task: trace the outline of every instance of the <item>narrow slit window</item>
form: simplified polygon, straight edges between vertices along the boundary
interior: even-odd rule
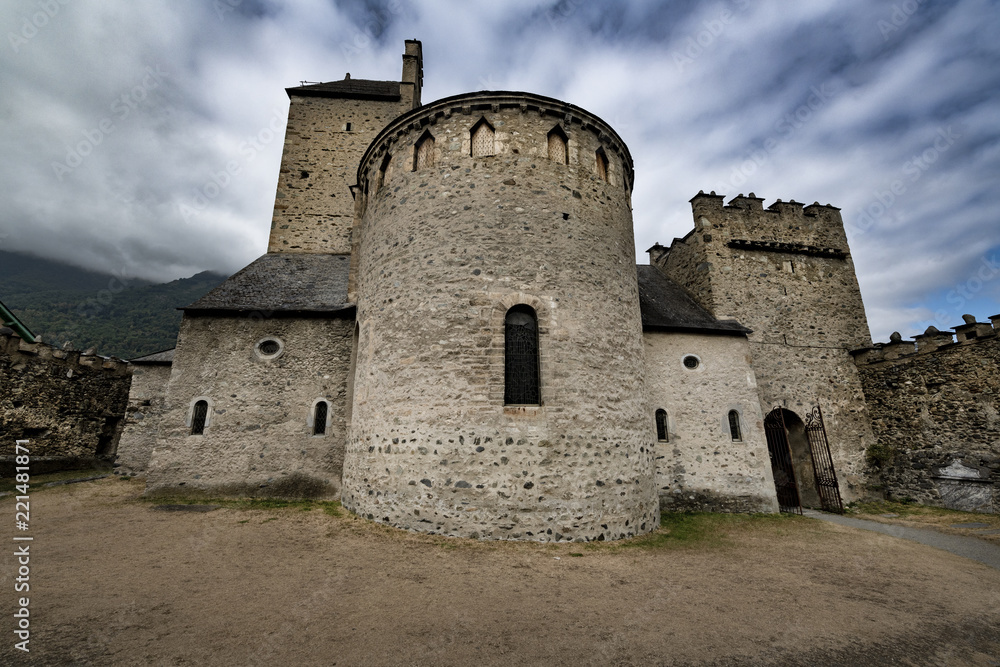
[[[388,184],[391,179],[393,167],[391,155],[387,155],[383,161],[378,174],[376,186],[376,193],[383,187]]]
[[[596,153],[596,170],[598,178],[606,182],[609,182],[609,160],[603,148],[599,148]]]
[[[731,410],[728,414],[729,424],[732,442],[742,441],[742,436],[740,424],[740,418],[739,413],[735,410]]]
[[[560,127],[556,126],[548,133],[548,156],[550,160],[559,164],[568,164],[568,141],[566,136]]]
[[[314,418],[313,435],[324,435],[326,432],[328,413],[328,403],[325,401],[319,401],[315,406]]]
[[[208,412],[208,403],[204,400],[199,400],[194,404],[193,409],[191,423],[191,435],[203,435],[206,424]]]
[[[435,139],[429,132],[425,132],[423,136],[417,141],[414,162],[414,170],[418,170],[434,166],[434,155]]]
[[[540,405],[539,350],[537,318],[534,310],[524,304],[510,308],[505,317],[505,392],[504,403],[510,405]]]
[[[484,117],[471,129],[471,155],[474,157],[482,157],[495,155],[494,129]]]
[[[655,414],[657,437],[658,442],[669,442],[669,436],[667,415],[666,411],[662,409],[658,409]]]

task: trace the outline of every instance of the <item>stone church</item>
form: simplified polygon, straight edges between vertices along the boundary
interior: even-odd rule
[[[752,193],[731,198],[700,192],[691,199],[694,226],[685,237],[649,249],[649,264],[636,265],[630,198],[636,176],[628,147],[602,118],[569,103],[525,92],[473,92],[422,104],[422,44],[406,41],[400,82],[351,79],[289,88],[290,109],[267,252],[203,298],[186,307],[175,350],[133,361],[132,398],[146,418],[129,420],[118,449],[118,464],[146,475],[147,493],[341,498],[344,507],[365,518],[416,531],[489,539],[609,541],[654,530],[661,509],[749,512],[797,511],[803,505],[836,510],[866,493],[866,450],[876,443],[857,354],[883,354],[872,342],[841,216],[834,206],[778,200],[768,206]]]

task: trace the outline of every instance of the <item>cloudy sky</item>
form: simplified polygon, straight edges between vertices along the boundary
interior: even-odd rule
[[[1000,311],[1000,22],[999,0],[809,0],[720,0],[716,2],[631,0],[379,0],[6,0],[0,7],[0,249],[32,253],[103,271],[165,281],[209,269],[230,274],[265,251],[288,103],[284,88],[307,82],[355,78],[399,80],[403,39],[422,39],[425,59],[424,101],[475,90],[525,90],[562,99],[595,112],[618,130],[632,151],[637,171],[634,198],[637,250],[684,235],[692,225],[688,200],[701,189],[731,196],[752,191],[769,203],[779,198],[841,207],[875,340],[885,340],[893,329],[912,336],[932,324],[944,330],[970,312],[981,320]],[[205,186],[234,159],[240,169],[218,189]]]

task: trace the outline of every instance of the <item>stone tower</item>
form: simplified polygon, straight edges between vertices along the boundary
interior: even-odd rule
[[[383,127],[399,115],[420,106],[422,78],[422,49],[419,40],[406,40],[401,82],[351,79],[349,73],[344,80],[285,89],[290,99],[289,113],[268,248],[268,252],[323,253],[347,254],[351,252],[351,230],[354,214],[354,206],[350,188],[355,182],[357,166],[365,149]]]
[[[458,536],[544,540],[613,540],[654,529],[659,519],[650,445],[654,437],[645,399],[642,337],[629,198],[633,166],[626,146],[609,126],[585,110],[556,100],[524,93],[489,92],[459,95],[426,105],[391,122],[367,149],[359,168],[356,273],[358,331],[352,417],[344,465],[342,500],[346,508],[366,517],[404,528]]]
[[[844,501],[859,498],[864,450],[873,440],[858,372],[848,351],[872,345],[864,308],[839,209],[817,203],[810,206],[778,200],[765,210],[759,197],[739,195],[724,206],[722,195],[698,193],[691,201],[696,227],[682,239],[676,239],[669,249],[656,245],[650,250],[651,262],[660,266],[719,319],[735,319],[753,331],[748,337],[764,415],[781,406],[789,420],[805,419],[815,405],[820,406]],[[795,461],[803,504],[815,504],[811,465],[806,453]]]

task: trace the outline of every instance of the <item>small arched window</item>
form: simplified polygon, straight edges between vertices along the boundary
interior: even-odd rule
[[[484,117],[471,129],[471,155],[475,157],[495,156],[494,129]]]
[[[596,155],[596,171],[598,178],[606,182],[609,182],[609,161],[605,151],[604,151],[603,147],[597,150]]]
[[[322,435],[326,434],[328,415],[328,403],[325,401],[319,401],[314,405],[313,426],[313,435]]]
[[[548,156],[550,160],[559,164],[568,164],[568,140],[562,129],[558,125],[549,132],[547,141],[548,151]]]
[[[539,352],[537,317],[533,309],[525,305],[517,305],[508,310],[505,317],[505,386],[504,403],[510,405],[540,405]]]
[[[661,409],[658,409],[655,414],[657,437],[658,442],[669,442],[669,435],[667,414],[665,410]]]
[[[434,152],[435,140],[428,130],[421,137],[417,142],[415,146],[414,166],[414,170],[418,170],[434,166]]]
[[[732,441],[742,441],[742,436],[740,424],[740,417],[738,411],[732,409],[728,414],[729,425]]]
[[[203,434],[206,425],[208,413],[208,402],[204,400],[198,400],[194,405],[192,409],[191,426],[191,435],[199,435]]]

